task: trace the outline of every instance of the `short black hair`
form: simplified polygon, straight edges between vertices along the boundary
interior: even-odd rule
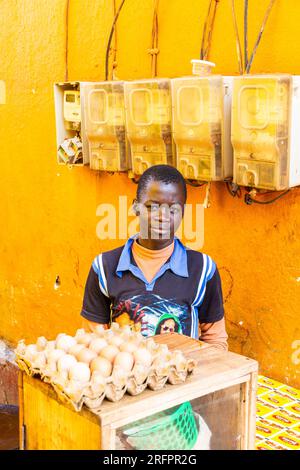
[[[174,167],[166,164],[161,164],[152,166],[145,171],[140,177],[138,184],[137,191],[137,200],[140,201],[141,195],[146,188],[150,181],[155,181],[162,182],[166,184],[173,183],[181,185],[184,196],[184,200],[186,201],[187,195],[186,183],[184,178],[182,174]]]

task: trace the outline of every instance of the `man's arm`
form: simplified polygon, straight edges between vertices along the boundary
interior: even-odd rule
[[[222,291],[221,280],[218,269],[216,266],[214,273],[211,278],[207,281],[204,298],[202,303],[198,309],[199,327],[199,332],[200,340],[204,341],[224,350],[228,350],[228,346],[227,342],[228,336],[226,332],[224,316],[223,296]]]
[[[211,344],[216,347],[225,351],[229,350],[228,349],[228,345],[227,341],[228,337],[225,326],[225,321],[223,317],[222,319],[213,323],[200,323],[200,340]]]

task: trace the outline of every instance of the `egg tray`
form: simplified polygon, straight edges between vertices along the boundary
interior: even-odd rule
[[[179,369],[174,365],[169,364],[162,367],[151,367],[147,372],[133,371],[128,375],[121,378],[117,378],[112,376],[108,377],[103,388],[93,387],[91,381],[83,384],[79,387],[72,387],[71,381],[60,380],[58,376],[46,374],[44,370],[35,367],[26,359],[21,354],[16,354],[16,361],[20,369],[30,376],[40,376],[43,381],[52,385],[61,401],[71,404],[76,411],[81,411],[83,404],[94,413],[99,412],[104,399],[114,402],[121,400],[126,393],[133,396],[141,394],[147,387],[152,390],[156,391],[161,389],[168,383],[175,385],[183,383],[192,372],[196,365],[195,361],[191,359],[187,359],[184,368]]]

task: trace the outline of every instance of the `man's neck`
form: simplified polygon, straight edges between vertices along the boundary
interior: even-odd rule
[[[166,240],[161,240],[145,239],[138,237],[136,242],[145,248],[152,250],[160,250],[167,247],[168,246],[173,243],[174,239],[175,238],[173,238]]]

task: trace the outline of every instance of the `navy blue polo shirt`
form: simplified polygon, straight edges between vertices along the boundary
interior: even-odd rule
[[[113,321],[123,325],[128,324],[145,336],[170,332],[177,332],[198,339],[198,323],[211,323],[221,320],[224,315],[223,300],[220,276],[215,263],[208,255],[185,247],[178,238],[174,238],[174,249],[171,256],[160,269],[152,281],[148,282],[140,269],[136,264],[131,249],[133,243],[138,234],[127,240],[125,245],[98,255],[94,260],[89,272],[86,284],[81,315],[88,320],[102,324],[107,324]]]

